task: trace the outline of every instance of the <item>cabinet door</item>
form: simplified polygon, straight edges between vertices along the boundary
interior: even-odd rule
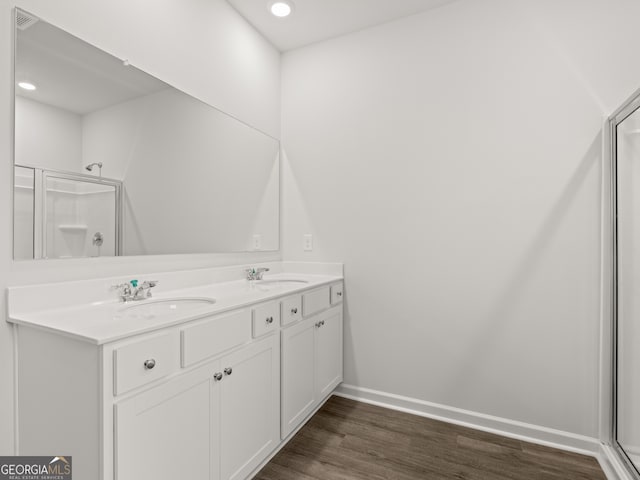
[[[193,480],[217,479],[217,461],[217,444],[213,434],[216,430],[216,413],[219,407],[212,387],[213,375],[217,370],[217,361],[115,405],[116,440],[115,445],[116,480],[173,480],[181,478]]]
[[[281,439],[287,437],[305,418],[313,409],[315,405],[314,356],[316,321],[314,317],[291,326],[282,331],[282,346],[281,367],[282,375],[281,422]]]
[[[277,334],[261,340],[221,359],[221,366],[224,372],[224,379],[219,383],[220,391],[220,470],[222,480],[244,480],[267,456],[279,444],[280,381],[279,340]],[[191,477],[181,476],[186,479]]]
[[[318,401],[322,400],[333,391],[336,386],[343,380],[343,331],[342,310],[334,308],[316,317],[315,323],[320,323],[316,330],[315,346],[316,356],[315,367],[316,389],[316,397]]]

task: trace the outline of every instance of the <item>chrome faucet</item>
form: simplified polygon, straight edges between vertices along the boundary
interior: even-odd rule
[[[139,285],[138,280],[132,280],[129,282],[113,286],[110,288],[117,290],[121,301],[126,302],[143,300],[152,297],[151,289],[157,285],[158,281],[144,281]]]
[[[263,267],[259,268],[250,268],[245,270],[246,274],[247,274],[246,279],[250,281],[257,280],[262,280],[263,278],[264,273],[269,271],[271,269],[267,268],[261,268]]]

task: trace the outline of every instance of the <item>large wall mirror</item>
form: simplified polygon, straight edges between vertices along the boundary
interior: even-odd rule
[[[278,250],[279,246],[279,141],[192,97],[27,12],[16,9],[14,205],[14,259],[24,259],[163,254],[213,253]]]

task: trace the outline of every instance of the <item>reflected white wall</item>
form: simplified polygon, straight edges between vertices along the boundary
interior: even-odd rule
[[[82,173],[82,117],[77,114],[16,95],[15,110],[16,125],[15,146],[15,163],[19,164],[69,172]]]
[[[15,259],[32,259],[34,254],[34,170],[28,168],[16,167],[14,186],[14,220],[13,224],[14,234],[14,246],[13,253]]]
[[[84,119],[83,153],[86,162],[104,162],[104,175],[123,180],[125,189],[124,255],[171,253],[199,253],[211,251],[229,252],[255,249],[252,243],[253,235],[260,235],[260,250],[277,250],[279,233],[279,182],[278,141],[174,89],[169,89],[86,115]]]

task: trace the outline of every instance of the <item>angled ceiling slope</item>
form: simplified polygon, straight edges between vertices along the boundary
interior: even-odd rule
[[[291,0],[294,6],[293,14],[285,18],[277,18],[269,12],[270,0],[227,0],[229,4],[281,51],[285,51],[346,34],[435,8],[457,0]]]

